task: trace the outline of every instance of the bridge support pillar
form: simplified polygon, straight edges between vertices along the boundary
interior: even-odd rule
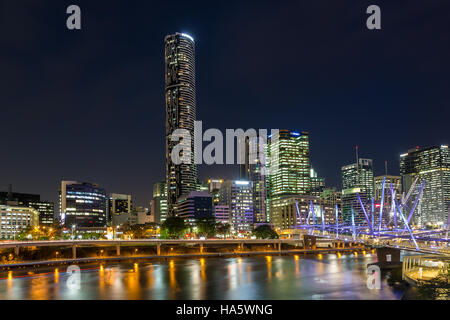
[[[203,253],[203,243],[200,243],[200,253]]]
[[[282,248],[282,244],[280,241],[278,244],[278,250],[280,253]]]
[[[73,245],[72,248],[72,258],[75,259],[76,259],[76,245]]]
[[[16,246],[15,249],[15,255],[18,256],[19,254],[19,246]]]
[[[119,256],[120,256],[120,244],[117,244],[116,249],[116,255]]]
[[[158,243],[157,246],[157,255],[160,256],[161,254],[161,243]]]

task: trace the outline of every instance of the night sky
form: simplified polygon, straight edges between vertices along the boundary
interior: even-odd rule
[[[56,201],[61,179],[96,182],[110,192],[132,194],[138,205],[149,205],[153,182],[165,179],[164,35],[176,32],[187,32],[196,39],[197,120],[203,120],[203,129],[282,128],[310,131],[311,164],[330,186],[340,186],[340,167],[355,161],[354,146],[359,144],[361,157],[374,159],[375,175],[384,174],[384,161],[388,160],[390,174],[399,174],[399,155],[415,146],[450,144],[450,1],[338,1],[334,0],[284,1],[198,1],[0,0],[0,93],[2,149],[0,163],[0,191],[12,183],[16,192],[40,193],[43,199]],[[199,178],[216,177],[237,178],[238,166],[199,166]],[[82,12],[82,31],[69,31],[66,27],[66,7],[72,4],[80,5]],[[369,31],[366,27],[366,7],[377,3],[382,9],[382,30]]]

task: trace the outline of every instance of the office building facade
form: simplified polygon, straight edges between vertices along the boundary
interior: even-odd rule
[[[419,207],[418,214],[415,214],[415,223],[419,225],[431,224],[436,225],[443,225],[449,223],[450,200],[450,156],[448,146],[443,145],[425,148],[415,148],[400,156],[400,171],[405,192],[408,192],[412,185],[414,180],[418,177],[418,184],[426,181]],[[417,190],[413,190],[413,194],[417,195]]]
[[[281,198],[288,195],[310,195],[311,191],[310,166],[309,135],[307,131],[299,132],[288,130],[280,130],[276,136],[269,136],[267,143],[267,158],[269,173],[266,177],[268,194],[268,201],[269,221],[276,227],[282,227],[282,220],[277,211],[272,211],[272,208],[277,207]]]
[[[176,208],[177,216],[183,218],[186,224],[190,226],[195,226],[198,219],[209,219],[214,218],[214,211],[212,195],[207,192],[201,191],[193,191],[186,195],[181,197],[178,201]]]
[[[0,238],[3,240],[8,240],[13,239],[24,230],[29,227],[37,227],[39,224],[39,213],[36,209],[24,206],[8,205],[0,205]]]
[[[40,195],[36,194],[32,194],[20,193],[12,192],[12,185],[9,185],[9,189],[8,192],[0,192],[0,204],[6,205],[9,204],[13,205],[20,206],[30,207],[36,209],[39,213],[39,225],[52,225],[54,222],[54,203],[49,201],[45,201],[40,199]]]
[[[229,206],[229,220],[231,223],[233,231],[237,233],[243,233],[252,232],[254,225],[253,198],[253,185],[251,181],[235,180],[225,180],[220,191],[220,205]]]
[[[154,184],[153,189],[153,197],[151,201],[150,209],[153,222],[158,223],[158,224],[162,223],[166,220],[167,216],[167,186],[165,181],[161,181]]]
[[[282,196],[273,208],[274,213],[279,217],[280,221],[279,229],[284,230],[294,228],[303,225],[316,223],[314,224],[322,225],[322,220],[324,226],[331,224],[336,224],[336,205],[334,201],[322,199],[322,198],[310,195],[285,195],[287,196]],[[338,220],[341,224],[342,219],[338,209]]]
[[[366,223],[364,213],[357,198],[358,193],[364,206],[368,205],[374,194],[374,186],[373,163],[372,159],[364,159],[360,158],[357,163],[344,166],[341,168],[342,180],[342,206],[343,218],[345,222],[349,223],[351,222],[352,210],[355,218],[355,222],[359,225]]]
[[[107,207],[108,197],[104,189],[99,187],[97,184],[87,183],[82,183],[74,181],[62,181],[60,193],[60,215],[62,224],[67,228],[78,227],[106,227],[107,223]]]

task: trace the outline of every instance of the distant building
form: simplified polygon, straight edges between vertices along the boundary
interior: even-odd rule
[[[444,145],[439,147],[417,148],[409,150],[408,152],[400,156],[400,170],[403,182],[404,192],[408,192],[416,177],[420,185],[424,179],[426,182],[421,200],[419,204],[419,214],[415,216],[415,222],[420,225],[424,225],[428,223],[440,225],[449,224],[450,198],[450,155],[448,147]],[[418,194],[416,189],[413,194]]]
[[[176,208],[177,216],[183,218],[188,225],[195,226],[197,220],[204,218],[214,218],[214,212],[212,196],[208,192],[200,191],[193,191],[186,195],[181,197],[178,202]]]
[[[0,192],[0,203],[5,205],[9,204],[13,205],[30,207],[36,209],[39,213],[39,225],[49,225],[53,224],[54,220],[54,202],[40,200],[40,195],[36,194],[14,193],[12,191],[12,185],[9,185],[9,192]]]
[[[402,197],[402,181],[401,176],[384,175],[380,176],[374,177],[374,198],[376,202],[380,201],[382,197],[382,184],[385,177],[385,202],[387,202],[386,199],[391,199],[391,183],[395,192],[396,200],[400,200]]]
[[[315,196],[309,195],[288,195],[281,198],[273,208],[275,214],[280,217],[281,224],[280,222],[279,228],[283,230],[294,228],[301,225],[309,224],[313,224],[315,215],[315,223],[321,225],[323,219],[324,225],[336,223],[336,207],[334,201],[330,200],[325,200]],[[338,209],[338,219],[341,224],[342,219]]]
[[[226,223],[230,223],[230,209],[228,205],[216,205],[215,208],[215,212],[216,222]]]
[[[153,189],[153,198],[151,201],[151,207],[150,205],[152,221],[159,224],[164,222],[167,217],[167,190],[165,181],[161,181],[154,184]]]
[[[268,167],[271,174],[267,176],[268,204],[270,223],[277,227],[281,227],[283,223],[281,217],[277,215],[279,211],[272,211],[272,208],[277,207],[282,197],[289,195],[309,195],[311,191],[310,166],[309,135],[307,131],[299,132],[288,130],[279,130],[278,134],[268,137],[267,145]]]
[[[335,207],[337,206],[339,212],[342,212],[342,191],[338,191],[334,188],[325,188],[320,196],[321,199],[328,201]]]
[[[357,194],[359,194],[364,205],[369,204],[374,194],[373,164],[371,159],[364,159],[360,158],[357,163],[343,166],[341,170],[342,176],[342,207],[344,222],[351,222],[352,210],[353,209],[356,224],[365,224],[365,217],[360,204],[357,198]]]
[[[139,225],[155,222],[153,221],[152,220],[152,216],[151,216],[148,208],[138,206],[133,210],[136,215],[137,219],[137,224],[141,224]]]
[[[60,215],[62,223],[65,227],[70,228],[73,226],[80,227],[106,227],[107,221],[107,207],[108,197],[104,189],[100,188],[98,185],[90,183],[82,183],[74,181],[62,181],[60,193]]]
[[[220,193],[220,205],[227,206],[229,207],[230,222],[234,231],[239,233],[252,232],[254,224],[253,203],[253,187],[252,182],[248,181],[234,180],[228,180],[223,183]]]
[[[34,227],[39,225],[39,213],[36,209],[24,206],[6,205],[0,205],[0,217],[1,221],[0,226],[0,236],[2,240],[13,239],[25,229],[28,227]]]
[[[317,173],[312,167],[311,169],[310,177],[311,181],[311,195],[319,197],[321,195],[325,188],[325,178],[319,177],[318,178]]]
[[[212,196],[214,205],[216,205],[219,203],[220,197],[219,199],[220,191],[221,187],[224,180],[222,179],[215,179],[211,178],[207,180],[209,187],[209,192]]]
[[[114,194],[110,194],[109,198],[108,211],[108,222],[110,219],[111,221],[114,216],[128,213],[128,214],[132,212],[132,206],[133,208],[132,202],[131,195],[120,194],[112,193]]]
[[[266,176],[264,170],[266,169],[265,165],[261,162],[261,156],[259,153],[259,149],[258,139],[250,139],[249,137],[245,137],[244,152],[244,163],[239,165],[240,171],[240,175],[239,179],[243,181],[251,181],[253,188],[252,192],[253,198],[253,222],[256,224],[263,224],[268,221],[267,210],[267,191]]]

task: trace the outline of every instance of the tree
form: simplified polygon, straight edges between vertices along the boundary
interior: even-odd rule
[[[187,228],[187,227],[183,218],[177,217],[173,216],[175,217],[168,217],[161,226],[161,237],[164,238],[176,239],[182,237],[185,232]]]
[[[201,218],[196,221],[197,231],[197,232],[200,236],[209,237],[214,237],[216,233],[216,223],[215,218]]]
[[[231,225],[228,223],[222,223],[220,222],[216,224],[216,230],[217,234],[219,234],[225,236],[229,234],[231,230]]]
[[[257,237],[259,239],[277,239],[279,238],[277,233],[268,225],[263,225],[259,226],[253,230],[253,235]]]

